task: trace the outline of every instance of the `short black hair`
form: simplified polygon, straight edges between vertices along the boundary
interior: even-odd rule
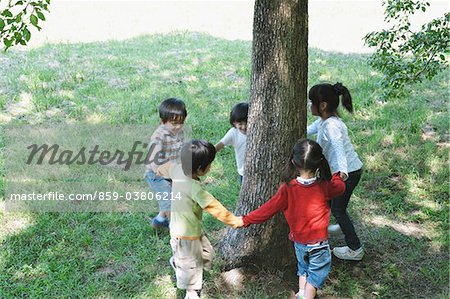
[[[249,108],[248,103],[243,102],[237,104],[233,107],[231,112],[230,115],[230,123],[234,128],[234,123],[237,122],[247,122],[248,114],[248,110]]]
[[[168,98],[161,103],[159,107],[159,116],[163,123],[165,123],[168,121],[180,121],[184,122],[185,118],[187,117],[187,113],[186,109],[185,104],[182,100],[175,98]]]
[[[190,176],[197,173],[198,171],[202,171],[206,170],[207,166],[212,163],[215,158],[216,152],[214,145],[204,140],[193,139],[182,146],[180,154],[181,162],[183,171],[186,176]]]

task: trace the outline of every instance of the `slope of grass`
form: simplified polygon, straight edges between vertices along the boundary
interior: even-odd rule
[[[341,113],[351,132],[351,137],[364,163],[364,176],[352,200],[350,209],[368,254],[361,263],[350,263],[334,260],[329,280],[319,295],[323,297],[380,298],[413,298],[448,297],[448,154],[447,74],[442,74],[430,82],[415,85],[409,98],[384,101],[379,100],[378,75],[369,68],[364,56],[333,53],[310,49],[309,79],[310,85],[321,81],[342,82],[351,90],[356,111],[354,115]],[[145,36],[121,42],[109,42],[67,45],[50,45],[24,52],[12,51],[0,54],[0,121],[3,125],[14,123],[39,124],[81,122],[112,124],[156,124],[158,120],[157,107],[162,99],[175,96],[186,101],[189,115],[186,123],[193,128],[193,136],[217,142],[229,128],[228,119],[229,111],[234,104],[249,99],[251,43],[239,41],[227,41],[196,33]],[[174,287],[172,271],[167,262],[171,254],[167,234],[160,234],[151,228],[148,221],[150,216],[143,213],[99,213],[45,214],[0,212],[0,298],[30,297],[35,298],[65,297],[96,298],[174,298],[178,295]],[[235,293],[224,291],[220,278],[220,261],[205,279],[204,298],[286,298],[297,282],[285,273],[263,273],[247,282],[243,291]],[[232,149],[226,149],[218,155],[210,175],[212,182],[205,187],[230,208],[234,207],[239,194],[239,185]],[[222,224],[205,214],[205,228],[215,242],[220,238]],[[5,175],[3,155],[0,159],[1,176]],[[332,240],[333,245],[341,244],[341,240]],[[146,185],[143,180],[134,184]]]

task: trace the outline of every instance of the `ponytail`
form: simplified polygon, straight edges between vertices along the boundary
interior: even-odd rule
[[[291,156],[287,162],[286,162],[281,171],[281,180],[287,184],[296,176],[297,168],[294,163],[293,160],[293,156]]]
[[[281,180],[287,184],[298,175],[298,172],[303,170],[314,173],[316,170],[316,176],[322,180],[331,180],[331,171],[328,162],[323,154],[321,146],[315,141],[307,139],[299,139],[294,146],[292,154],[286,162],[280,173]]]
[[[353,113],[352,99],[349,91],[346,87],[342,85],[342,83],[337,82],[337,83],[333,85],[333,87],[335,91],[338,96],[342,96],[342,104],[347,111],[351,113]]]
[[[319,167],[319,173],[318,177],[321,179],[329,181],[329,179],[330,181],[332,176],[328,161],[326,159],[322,153],[322,156]]]

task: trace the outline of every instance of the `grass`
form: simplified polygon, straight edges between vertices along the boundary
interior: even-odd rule
[[[351,138],[364,164],[363,178],[352,199],[350,210],[368,254],[361,263],[351,263],[334,260],[331,274],[323,290],[318,294],[323,298],[448,298],[449,253],[448,218],[448,147],[448,73],[441,74],[432,81],[416,84],[408,98],[380,101],[377,83],[380,76],[368,67],[365,56],[331,53],[310,49],[309,82],[338,81],[349,87],[354,99],[355,115],[341,114],[351,132]],[[162,99],[176,95],[186,102],[189,115],[186,122],[193,128],[193,136],[217,142],[229,127],[227,119],[232,104],[249,99],[251,46],[249,42],[223,40],[196,33],[144,36],[121,42],[106,42],[69,45],[48,45],[28,51],[12,51],[0,54],[0,121],[2,125],[18,123],[35,125],[40,124],[83,122],[94,124],[154,124],[158,123],[157,106]],[[75,298],[174,298],[181,295],[174,288],[172,273],[167,261],[171,254],[167,234],[160,234],[149,227],[149,215],[141,213],[11,213],[1,211],[0,216],[0,298],[47,298],[52,297]],[[296,282],[288,272],[263,273],[248,280],[241,292],[224,292],[220,272],[220,258],[216,267],[205,277],[205,298],[286,298]],[[232,149],[227,149],[218,155],[211,173],[212,181],[206,188],[232,210],[239,195],[239,186]],[[214,242],[219,240],[224,226],[205,214],[205,228]],[[5,175],[3,148],[0,160],[1,176]],[[332,240],[333,245],[340,245],[342,240]],[[0,188],[4,190],[4,181],[0,180]],[[142,187],[145,181],[135,181]],[[3,132],[0,146],[4,147]]]

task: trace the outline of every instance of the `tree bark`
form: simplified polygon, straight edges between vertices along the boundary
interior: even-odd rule
[[[307,79],[307,55],[308,27],[307,0],[256,0],[254,14],[251,94],[247,134],[248,133],[244,180],[236,211],[236,215],[244,215],[256,209],[273,196],[280,185],[280,170],[289,159],[294,143],[305,135],[306,127]],[[283,215],[279,214],[265,223],[237,230],[229,230],[219,246],[226,260],[226,269],[255,266],[280,268],[289,265],[296,265],[292,242],[288,240],[288,227]]]

